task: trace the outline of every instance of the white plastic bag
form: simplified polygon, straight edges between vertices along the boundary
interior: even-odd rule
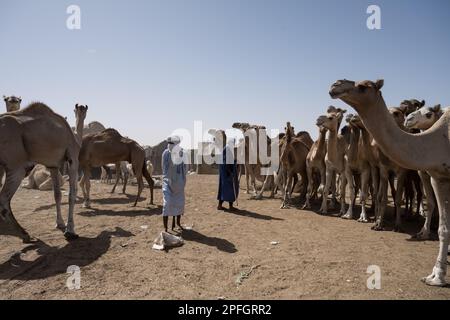
[[[163,231],[158,236],[154,241],[154,243],[152,247],[154,250],[164,250],[165,248],[182,246],[184,244],[184,240],[182,238]]]

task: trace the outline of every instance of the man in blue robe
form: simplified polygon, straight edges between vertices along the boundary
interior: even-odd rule
[[[229,202],[229,210],[231,211],[235,210],[233,204],[237,199],[239,191],[238,168],[234,150],[234,138],[228,143],[223,150],[222,157],[222,162],[219,166],[219,187],[218,194],[217,198],[219,202],[217,209],[220,210],[226,210],[223,206],[223,202]],[[224,139],[226,142],[226,137],[224,133]]]
[[[163,222],[165,230],[167,233],[168,217],[173,216],[172,225],[172,230],[175,230],[175,217],[179,228],[183,230],[181,223],[181,217],[184,213],[185,201],[185,196],[186,174],[185,157],[184,152],[179,145],[181,139],[177,136],[172,136],[167,139],[168,143],[167,149],[163,152],[162,159],[163,178],[162,182],[163,204]]]

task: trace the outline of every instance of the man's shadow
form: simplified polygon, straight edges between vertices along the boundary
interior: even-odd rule
[[[69,242],[63,247],[52,247],[43,242],[39,242],[29,246],[11,256],[9,260],[0,265],[0,279],[4,279],[11,280],[15,279],[24,280],[30,280],[43,279],[60,274],[66,273],[68,266],[75,265],[81,268],[94,262],[107,252],[111,244],[111,237],[130,237],[135,235],[130,232],[117,227],[112,231],[103,231],[94,238],[81,237],[75,241]],[[35,261],[25,261],[21,259],[21,255],[24,254],[35,249],[40,256]]]
[[[221,251],[229,253],[233,253],[238,252],[234,244],[225,239],[214,237],[210,237],[193,230],[183,230],[181,234],[182,238],[187,241],[192,241],[214,247]]]
[[[241,216],[264,220],[270,220],[283,221],[284,219],[274,217],[267,215],[261,214],[254,212],[242,209],[234,208],[234,210],[228,210],[230,209],[223,210],[227,213],[229,213]]]

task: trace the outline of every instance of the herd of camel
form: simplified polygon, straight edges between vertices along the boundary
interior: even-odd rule
[[[282,209],[290,206],[292,193],[297,185],[301,199],[305,200],[303,207],[310,209],[313,201],[321,196],[320,214],[327,214],[330,201],[333,205],[339,200],[341,217],[347,219],[358,218],[358,222],[370,222],[366,210],[366,201],[371,196],[371,204],[375,214],[374,230],[383,230],[388,198],[389,184],[395,206],[395,231],[402,228],[401,207],[404,202],[409,212],[413,210],[411,205],[416,201],[416,211],[426,217],[424,225],[416,237],[422,239],[429,239],[431,218],[436,208],[439,213],[439,254],[432,273],[423,279],[426,284],[434,286],[445,286],[450,223],[450,109],[441,109],[440,105],[425,107],[425,102],[414,99],[404,100],[399,107],[387,107],[381,92],[384,82],[338,80],[331,87],[329,93],[332,98],[341,100],[356,110],[357,114],[346,114],[346,110],[331,106],[316,122],[319,132],[318,140],[313,141],[308,133],[303,131],[295,133],[289,121],[283,134],[276,139],[267,138],[268,148],[279,148],[280,166],[274,175],[260,176],[261,164],[244,164],[248,193],[251,185],[256,198],[261,198],[264,191],[271,185],[271,197],[279,187],[283,193]],[[84,135],[84,121],[88,107],[83,105],[75,105],[76,127],[72,129],[65,119],[41,103],[34,103],[20,110],[20,98],[9,97],[5,99],[8,113],[0,115],[0,164],[6,173],[5,183],[0,193],[0,217],[12,227],[14,235],[21,237],[25,243],[35,240],[15,221],[10,205],[11,199],[27,173],[44,169],[48,170],[55,197],[57,215],[56,226],[61,229],[68,240],[76,239],[73,216],[79,167],[83,173],[80,183],[84,199],[83,206],[90,207],[90,168],[116,163],[116,170],[122,161],[130,162],[138,184],[137,202],[144,186],[143,176],[150,186],[150,203],[153,204],[153,190],[154,182],[146,166],[144,149],[131,139],[123,137],[114,129],[103,129]],[[70,188],[68,221],[66,225],[61,215],[60,168],[66,164]],[[232,127],[244,131],[265,129],[246,123],[235,123]],[[358,193],[362,211],[356,216],[354,206]],[[258,193],[255,180],[263,180],[263,185]],[[346,190],[349,190],[349,205],[346,204]]]

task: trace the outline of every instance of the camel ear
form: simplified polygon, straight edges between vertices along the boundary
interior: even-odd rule
[[[346,113],[348,111],[340,108],[337,108],[337,112],[342,114],[342,115]]]
[[[79,108],[79,104],[77,103],[75,106],[76,110],[77,109]]]
[[[423,107],[425,104],[425,100],[423,100],[420,102],[420,106]]]
[[[384,83],[384,80],[383,79],[379,79],[375,82],[375,86],[377,90],[379,90],[383,87]]]
[[[337,112],[337,111],[336,107],[330,105],[327,110],[327,113],[330,113]]]
[[[436,105],[432,108],[433,112],[438,113],[441,111],[441,104],[438,104]]]
[[[87,104],[86,106],[86,111],[87,111],[89,107],[88,106]]]
[[[7,97],[4,95],[3,94],[3,98],[5,102],[7,101]]]

